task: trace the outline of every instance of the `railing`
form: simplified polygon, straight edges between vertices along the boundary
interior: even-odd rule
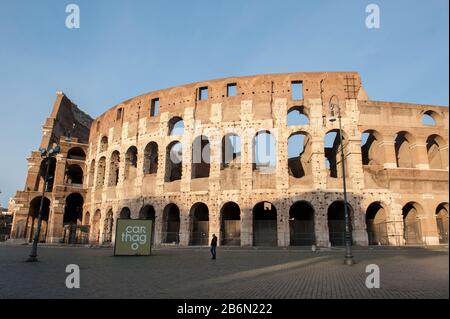
[[[164,244],[178,245],[180,241],[180,237],[178,232],[162,232],[161,235],[162,240],[161,243]]]
[[[89,236],[90,226],[88,225],[84,225],[68,224],[64,226],[62,242],[66,244],[88,244],[89,242]]]

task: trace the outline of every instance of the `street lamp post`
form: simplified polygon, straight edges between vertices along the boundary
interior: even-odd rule
[[[60,147],[54,143],[51,149],[47,151],[46,149],[40,148],[39,150],[41,154],[41,158],[47,161],[42,193],[38,215],[38,220],[37,229],[34,235],[34,238],[30,254],[26,262],[38,262],[37,255],[37,247],[39,239],[41,229],[43,210],[44,201],[45,197],[45,193],[47,186],[49,175],[50,166],[50,162],[51,158],[57,155],[60,151]]]
[[[347,195],[346,184],[345,161],[344,147],[343,143],[342,132],[341,115],[339,101],[337,96],[333,95],[330,99],[329,105],[331,113],[330,122],[336,121],[335,113],[334,109],[337,108],[339,129],[339,134],[341,153],[341,161],[343,181],[344,205],[345,232],[345,254],[344,263],[348,265],[352,265],[355,263],[353,258],[352,251],[352,247],[350,225],[350,219],[349,215]]]

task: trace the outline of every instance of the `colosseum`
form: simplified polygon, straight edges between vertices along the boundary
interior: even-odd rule
[[[290,73],[228,78],[195,83],[147,93],[119,103],[95,119],[84,113],[63,92],[57,92],[52,112],[43,125],[41,149],[58,143],[62,151],[54,158],[43,160],[36,149],[28,159],[28,170],[24,188],[11,200],[10,209],[14,214],[12,233],[14,240],[31,241],[35,231],[42,192],[46,187],[40,242],[76,244],[111,245],[115,239],[115,225],[118,218],[154,220],[153,245],[207,245],[214,233],[219,236],[219,245],[252,246],[338,246],[344,243],[343,174],[346,180],[353,245],[434,245],[448,242],[448,106],[370,101],[357,72],[325,72],[320,73]],[[48,164],[51,176],[46,184],[42,178]],[[341,118],[343,128],[339,130],[339,121],[329,121],[333,115]],[[339,101],[331,111],[330,100]]]

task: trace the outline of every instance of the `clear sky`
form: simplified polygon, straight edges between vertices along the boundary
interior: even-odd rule
[[[0,158],[0,204],[6,206],[9,197],[23,187],[27,168],[25,158],[40,144],[42,124],[51,111],[56,91],[61,90],[93,118],[121,101],[143,93],[180,84],[230,76],[302,71],[359,71],[370,99],[379,100],[448,105],[449,65],[448,0],[413,1],[409,0],[314,0],[200,0],[128,1],[106,0],[73,1],[43,0],[38,1],[0,0],[0,100],[1,116],[0,143],[2,152]],[[379,4],[381,12],[381,29],[366,29],[366,6],[371,3]],[[80,29],[67,29],[65,8],[70,2],[80,6],[81,20]]]

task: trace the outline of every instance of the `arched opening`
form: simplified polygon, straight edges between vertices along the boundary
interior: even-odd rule
[[[343,201],[335,201],[329,206],[328,211],[328,222],[329,236],[329,240],[332,246],[345,246],[345,206]],[[350,232],[350,236],[352,236],[352,222],[353,210],[350,204],[347,204],[349,220]]]
[[[179,243],[180,219],[180,211],[177,205],[173,204],[169,204],[164,208],[163,215],[162,243],[171,244],[169,243],[175,244]]]
[[[272,134],[268,131],[259,131],[255,136],[253,140],[253,171],[264,171],[268,173],[275,173],[277,155],[276,152],[276,143],[275,139]]]
[[[448,203],[441,203],[436,209],[436,217],[437,227],[439,238],[439,243],[442,244],[448,244],[449,240],[449,218]]]
[[[191,228],[190,245],[208,245],[209,237],[209,211],[207,205],[203,203],[197,203],[192,206],[190,213],[191,221]]]
[[[382,138],[381,134],[374,130],[368,130],[362,133],[361,146],[362,161],[363,165],[383,165],[384,161],[384,151],[381,147],[382,142]]]
[[[448,146],[443,150],[445,144],[446,144],[444,139],[438,135],[432,135],[428,137],[426,142],[427,146],[427,152],[429,165],[430,169],[446,169],[448,166]]]
[[[89,177],[88,183],[88,187],[92,187],[94,185],[95,167],[95,162],[94,158],[91,162],[89,169],[89,174],[88,179]]]
[[[413,152],[411,148],[413,141],[412,135],[406,132],[400,132],[395,135],[395,151],[396,157],[397,167],[402,168],[413,168],[415,163],[413,156]]]
[[[125,155],[125,165],[124,180],[133,179],[136,177],[137,164],[138,154],[137,148],[135,146],[131,146],[127,151]]]
[[[69,150],[67,156],[68,159],[85,161],[86,157],[86,155],[83,149],[79,147],[74,147]]]
[[[293,204],[290,209],[289,214],[290,243],[291,246],[310,246],[315,244],[314,221],[314,209],[308,202],[300,201]]]
[[[120,212],[119,217],[119,219],[131,219],[131,212],[129,208],[127,207],[123,207]]]
[[[96,211],[93,217],[92,227],[91,238],[91,244],[98,244],[100,241],[100,228],[101,214],[100,210],[96,210]]]
[[[404,231],[404,236],[405,244],[422,244],[422,233],[419,215],[422,210],[421,206],[419,204],[412,202],[405,204],[402,210]]]
[[[289,175],[297,178],[301,178],[306,176],[312,174],[311,162],[312,148],[312,143],[310,135],[304,132],[296,132],[289,137],[288,142],[288,163]]]
[[[367,231],[368,235],[369,245],[388,245],[389,243],[388,238],[385,207],[379,202],[374,202],[369,205],[366,212],[366,223]]]
[[[63,221],[64,231],[63,242],[70,244],[74,244],[78,242],[77,233],[78,229],[77,225],[81,225],[82,221],[82,215],[84,200],[81,194],[77,193],[73,193],[66,197],[65,203]]]
[[[151,142],[145,147],[144,152],[144,175],[151,174],[156,174],[158,169],[158,144],[154,142]]]
[[[290,109],[287,114],[287,126],[292,126],[309,125],[309,119],[306,113],[305,114],[305,110],[304,106],[295,106],[291,108]]]
[[[103,152],[107,151],[108,147],[108,138],[107,136],[103,136],[101,139],[100,144],[100,150],[98,151]]]
[[[87,225],[86,226],[90,225],[90,213],[88,212],[85,213],[82,223],[83,221],[83,225]]]
[[[277,246],[277,211],[275,207],[272,203],[268,202],[260,202],[254,206],[253,211],[253,246]]]
[[[194,141],[192,145],[192,160],[191,177],[192,179],[209,177],[210,171],[210,145],[209,141],[207,137],[202,135],[197,137]]]
[[[34,191],[40,191],[42,188],[44,184],[44,179],[46,175],[47,169],[47,162],[49,166],[48,169],[48,173],[46,187],[46,192],[52,192],[53,188],[55,174],[56,166],[56,158],[52,157],[49,158],[46,158],[42,160],[40,166],[38,176],[36,180],[35,187]]]
[[[96,184],[96,188],[100,188],[104,186],[105,179],[106,165],[106,159],[105,157],[101,157],[98,163],[97,173]]]
[[[31,242],[33,241],[37,228],[39,211],[41,199],[43,197],[39,196],[30,201],[29,211],[26,224],[26,238]],[[50,200],[46,197],[44,197],[43,207],[42,212],[42,218],[41,229],[39,237],[39,242],[45,242],[47,234],[48,226],[48,222],[50,207]]]
[[[240,228],[241,223],[240,218],[240,210],[239,205],[233,202],[228,202],[222,207],[221,212],[221,245],[235,245],[240,246]]]
[[[113,223],[114,225],[113,211],[110,209],[106,215],[104,222],[104,228],[103,239],[103,243],[109,243],[112,241]]]
[[[422,124],[428,126],[436,126],[437,122],[437,115],[435,112],[431,111],[427,111],[423,113],[422,116],[421,121],[422,119]]]
[[[174,136],[183,135],[184,133],[184,122],[181,117],[174,117],[168,122],[169,130],[169,134],[167,135]]]
[[[139,212],[139,219],[150,220],[152,221],[152,244],[153,244],[155,236],[155,227],[156,215],[154,207],[150,205],[144,205]]]
[[[83,172],[82,168],[79,165],[75,164],[71,164],[73,165],[69,165],[66,167],[65,176],[65,183],[68,184],[75,184],[82,185],[83,183]]]
[[[111,156],[110,161],[109,177],[108,186],[115,186],[118,184],[119,178],[120,157],[120,153],[118,151],[114,151]]]
[[[236,134],[231,133],[226,135],[222,139],[222,162],[221,169],[224,169],[228,167],[235,168],[239,168],[240,166],[241,148],[241,144],[240,137]]]
[[[325,159],[326,167],[328,171],[328,175],[333,178],[342,178],[342,151],[340,143],[340,130],[330,130],[325,136]],[[344,152],[344,158],[346,161],[348,145],[348,140],[345,133],[343,131],[342,137]],[[345,175],[348,176],[348,165],[345,161]]]
[[[170,182],[178,180],[181,180],[182,174],[182,145],[179,141],[174,141],[168,145],[166,151],[166,163],[165,182]]]

